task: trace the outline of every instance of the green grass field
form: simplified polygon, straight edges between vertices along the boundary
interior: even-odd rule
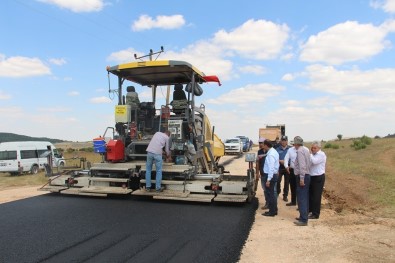
[[[378,209],[387,216],[395,216],[395,140],[394,138],[385,138],[383,139],[373,139],[371,144],[364,149],[356,150],[349,146],[354,142],[351,140],[345,140],[332,142],[330,143],[339,145],[339,149],[322,149],[327,155],[327,182],[326,187],[332,191],[338,196],[345,196],[350,208],[367,208]]]

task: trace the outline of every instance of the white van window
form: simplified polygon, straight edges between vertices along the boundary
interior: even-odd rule
[[[17,152],[15,151],[0,151],[0,160],[13,160],[17,159]]]
[[[36,150],[22,150],[20,151],[21,155],[21,159],[25,159],[38,158],[38,156]]]
[[[54,156],[57,158],[63,158],[62,154],[60,152],[59,153],[57,149],[53,149]]]
[[[39,156],[40,156],[44,153],[48,151],[47,149],[39,149],[38,151],[37,149],[38,155]]]

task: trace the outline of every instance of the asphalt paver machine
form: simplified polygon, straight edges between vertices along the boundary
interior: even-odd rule
[[[147,196],[157,199],[179,200],[205,202],[249,202],[254,198],[256,189],[253,165],[255,161],[255,155],[250,153],[245,154],[245,159],[249,166],[245,175],[231,175],[226,172],[224,167],[219,164],[219,160],[224,154],[224,145],[220,139],[214,132],[214,127],[210,123],[203,104],[195,106],[195,99],[203,93],[203,85],[209,82],[216,82],[221,85],[219,79],[215,76],[208,76],[187,62],[171,60],[149,60],[126,63],[106,68],[109,76],[116,76],[118,87],[114,90],[118,97],[118,104],[114,107],[115,127],[108,127],[101,137],[93,139],[94,151],[102,155],[102,162],[92,164],[89,170],[75,171],[71,174],[62,174],[51,177],[48,183],[39,190],[77,195],[104,196],[112,194]],[[145,191],[146,149],[155,132],[169,130],[171,134],[171,143],[172,163],[163,162],[162,171],[162,185],[165,189],[161,192]],[[137,84],[148,89],[152,95],[151,101],[129,100],[127,91],[135,90],[130,87]],[[166,100],[162,105],[158,105],[157,94],[158,87],[166,90]],[[152,183],[155,184],[155,165],[152,172]],[[170,92],[174,88],[172,101],[170,102]],[[175,95],[181,91],[186,95]]]

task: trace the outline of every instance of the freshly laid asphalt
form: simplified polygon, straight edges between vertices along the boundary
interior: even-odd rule
[[[132,197],[123,198],[117,197],[99,198],[48,194],[0,205],[0,262],[131,262],[237,262],[253,222],[257,204],[256,200],[250,204],[235,205],[156,201]]]

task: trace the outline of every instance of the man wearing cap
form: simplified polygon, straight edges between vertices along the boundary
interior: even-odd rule
[[[267,193],[264,180],[263,179],[264,172],[263,171],[265,161],[267,152],[264,148],[264,144],[265,138],[261,137],[260,139],[259,137],[259,149],[257,153],[256,164],[256,183],[258,183],[260,177],[261,179],[261,183],[264,194],[265,201],[265,205],[261,208],[263,209],[267,209],[269,208],[268,205]]]
[[[283,196],[283,201],[288,202],[289,182],[289,175],[286,170],[284,164],[284,160],[285,156],[287,153],[289,148],[288,143],[288,139],[285,135],[281,137],[280,145],[276,148],[276,149],[279,155],[279,172],[277,186],[277,194],[278,196],[281,192],[281,185],[282,177],[284,177]]]
[[[279,165],[279,157],[278,153],[272,146],[272,142],[266,139],[263,144],[264,144],[264,148],[267,152],[266,158],[264,163],[263,174],[263,180],[265,183],[265,188],[267,192],[269,210],[261,215],[268,216],[276,216],[278,212],[277,203],[277,196],[275,188],[277,181]]]
[[[294,145],[297,152],[297,156],[295,160],[294,166],[294,170],[297,180],[297,197],[299,212],[300,215],[294,223],[295,225],[300,226],[307,226],[308,222],[309,200],[309,195],[310,177],[309,173],[311,164],[310,157],[310,153],[308,148],[303,145],[303,139],[299,136],[294,137]]]

